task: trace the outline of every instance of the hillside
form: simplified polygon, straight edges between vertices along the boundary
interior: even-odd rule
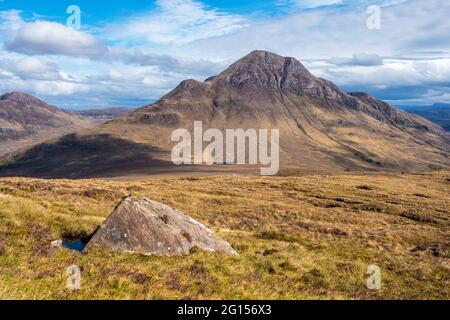
[[[152,105],[141,108],[130,114],[111,120],[100,126],[34,147],[3,160],[6,165],[0,169],[0,175],[18,175],[52,177],[78,177],[124,175],[131,173],[152,174],[156,171],[207,170],[230,171],[232,166],[196,167],[190,168],[173,166],[170,161],[170,152],[174,144],[170,140],[173,129],[181,128],[192,130],[194,120],[202,120],[204,129],[216,128],[221,130],[243,128],[278,128],[280,132],[281,171],[299,170],[320,172],[358,170],[395,170],[410,171],[448,168],[450,164],[450,145],[448,135],[438,126],[420,117],[397,109],[364,93],[345,93],[329,81],[313,76],[298,60],[263,51],[255,51],[236,62],[220,74],[203,82],[192,80],[183,81],[171,92]]]
[[[438,299],[450,299],[450,288],[448,284],[450,250],[449,237],[449,194],[450,172],[432,174],[308,175],[285,177],[243,177],[161,178],[121,181],[91,180],[40,180],[25,178],[0,178],[0,298],[13,299]],[[97,251],[84,254],[50,246],[51,241],[62,238],[71,239],[89,235],[99,226],[122,199],[130,194],[149,197],[182,211],[214,230],[216,234],[230,243],[240,255],[230,256],[198,250],[187,256],[167,257],[145,256]],[[82,269],[82,285],[79,291],[66,290],[66,268],[74,264]],[[366,286],[367,270],[373,263],[381,268],[381,290],[368,290]]]
[[[27,94],[18,92],[12,92],[0,95],[0,155],[15,151],[45,140],[53,136],[59,136],[78,129],[92,126],[91,122],[78,116],[75,114],[50,105],[39,99]]]

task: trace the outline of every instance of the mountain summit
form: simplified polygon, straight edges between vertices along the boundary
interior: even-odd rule
[[[213,80],[221,84],[237,86],[249,86],[270,88],[276,90],[292,90],[297,92],[316,81],[316,79],[300,62],[293,58],[283,57],[269,52],[261,51],[254,51],[248,55],[233,64]]]
[[[340,97],[339,90],[333,83],[313,76],[299,61],[294,58],[288,57],[283,57],[276,54],[264,51],[253,51],[253,52],[235,62],[219,75],[208,78],[204,83],[194,80],[187,80],[182,82],[178,89],[188,89],[191,87],[210,85],[230,86],[236,88],[247,91],[258,90],[275,90],[316,97],[335,99]]]
[[[441,128],[422,118],[399,110],[382,101],[363,93],[345,93],[331,82],[314,76],[297,60],[263,51],[254,51],[236,62],[221,73],[204,81],[184,80],[172,91],[153,104],[139,109],[132,113],[112,120],[98,127],[36,146],[9,159],[8,165],[0,169],[0,174],[39,175],[65,177],[107,176],[134,173],[144,174],[170,170],[177,171],[188,169],[173,166],[170,161],[170,152],[174,144],[170,140],[173,129],[184,128],[192,131],[193,121],[203,121],[203,128],[232,129],[264,128],[280,130],[281,170],[330,171],[359,170],[398,170],[407,171],[446,168],[450,167],[450,140]],[[238,170],[229,166],[214,166],[210,167],[196,167],[192,170]]]

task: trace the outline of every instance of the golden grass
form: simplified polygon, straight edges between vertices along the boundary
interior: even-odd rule
[[[295,177],[224,176],[185,178],[155,178],[137,181],[76,180],[43,180],[19,178],[0,178],[0,299],[286,299],[449,299],[449,244],[450,172],[441,172],[422,175],[395,174],[347,175],[306,175]],[[49,243],[63,234],[89,234],[103,221],[122,198],[130,194],[148,196],[183,211],[212,228],[240,253],[235,257],[198,251],[184,257],[153,257],[97,251],[87,254],[80,254],[63,248],[53,249]],[[380,265],[382,272],[382,288],[378,291],[367,290],[365,283],[367,267],[372,264]],[[79,292],[66,289],[66,268],[73,264],[80,266],[82,273],[82,287]]]

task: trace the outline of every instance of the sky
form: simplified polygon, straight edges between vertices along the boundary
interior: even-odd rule
[[[0,0],[0,92],[21,91],[37,96],[48,102],[64,108],[77,109],[128,106],[137,107],[151,103],[171,90],[183,79],[202,80],[219,73],[236,60],[254,50],[267,50],[278,54],[297,58],[315,75],[332,81],[346,91],[365,91],[396,106],[429,105],[435,103],[450,103],[450,0],[209,0],[129,0],[125,1],[87,0]],[[80,19],[70,10],[74,5],[80,9]]]

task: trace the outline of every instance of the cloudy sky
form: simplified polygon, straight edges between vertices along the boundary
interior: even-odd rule
[[[65,108],[82,108],[116,106],[141,106],[157,99],[172,89],[183,79],[191,78],[201,80],[218,73],[235,60],[255,49],[261,49],[300,59],[313,74],[331,80],[347,91],[365,91],[398,106],[407,105],[425,105],[440,102],[450,102],[450,0],[209,0],[135,0],[119,1],[83,0],[0,0],[0,93],[11,91],[25,91]],[[67,9],[72,4],[82,9],[79,29]],[[377,21],[377,7],[381,17]]]

